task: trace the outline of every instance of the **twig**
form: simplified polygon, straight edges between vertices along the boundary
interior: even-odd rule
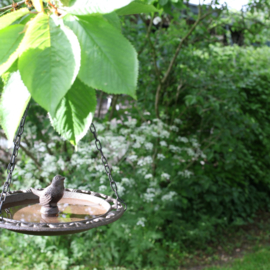
[[[138,52],[138,56],[144,51],[146,43],[147,43],[148,38],[150,35],[151,30],[153,23],[154,15],[153,18],[152,16],[148,27],[147,30],[146,38],[144,43],[141,48]],[[146,21],[142,18],[144,17],[140,16],[144,23],[146,24]]]
[[[166,72],[160,83],[157,88],[155,102],[155,107],[156,117],[159,118],[159,111],[158,106],[160,97],[160,93],[162,86],[167,80],[171,72],[176,60],[179,53],[184,43],[189,37],[201,21],[211,14],[212,14],[212,11],[207,13],[203,15],[201,15],[201,8],[199,8],[199,16],[195,23],[193,25],[188,32],[183,38],[180,42],[178,46],[172,59],[171,60]]]
[[[9,5],[5,7],[0,8],[0,12],[5,11],[9,9],[12,9],[13,8],[13,4]],[[16,5],[17,3],[16,7],[23,5],[25,2],[25,0],[15,3]]]

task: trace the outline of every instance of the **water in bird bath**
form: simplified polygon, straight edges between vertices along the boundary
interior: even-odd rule
[[[85,220],[94,218],[105,214],[107,211],[102,205],[89,201],[67,198],[62,198],[58,203],[58,207],[60,211],[58,216],[47,216],[40,213],[41,205],[35,200],[28,200],[22,205],[10,205],[3,211],[3,217],[4,217],[24,222],[41,223],[56,223],[71,222]]]

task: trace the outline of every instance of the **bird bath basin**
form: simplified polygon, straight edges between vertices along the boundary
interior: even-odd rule
[[[56,215],[45,215],[41,213],[41,206],[37,200],[26,200],[24,205],[11,204],[8,209],[8,212],[4,211],[2,216],[4,217],[23,222],[44,223],[55,223],[72,222],[86,220],[90,220],[99,216],[106,215],[107,209],[99,203],[95,203],[90,201],[85,201],[77,199],[72,199],[62,198],[58,203],[59,213]]]
[[[47,216],[40,213],[41,206],[39,202],[38,196],[34,195],[30,190],[12,192],[7,196],[2,208],[3,217],[0,221],[0,227],[21,233],[36,235],[59,235],[76,233],[88,230],[99,226],[106,225],[120,218],[125,211],[123,205],[115,199],[106,195],[90,191],[65,189],[64,195],[58,204],[59,212],[58,216]]]

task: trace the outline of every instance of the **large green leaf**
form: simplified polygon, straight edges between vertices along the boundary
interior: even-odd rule
[[[24,16],[25,15],[30,13],[28,9],[26,8],[22,8],[14,12],[9,13],[1,17],[0,18],[0,30],[10,25],[18,19]]]
[[[107,93],[122,94],[127,94],[135,98],[136,97],[135,93],[138,73],[138,67],[137,54],[135,50],[128,40],[124,38],[120,32],[106,21],[102,16],[81,16],[78,18],[74,16],[67,17],[65,22],[74,32],[77,36],[81,46],[81,67],[78,77],[86,84],[91,87],[102,90]]]
[[[57,109],[54,117],[51,117],[51,122],[56,131],[62,136],[66,139],[70,141],[73,145],[77,145],[79,141],[86,133],[89,128],[93,118],[96,106],[96,97],[95,90],[84,85],[80,80],[76,79],[76,80],[69,91],[61,101]]]
[[[128,5],[124,7],[119,9],[116,11],[118,15],[124,15],[137,14],[144,13],[155,12],[159,11],[152,5],[149,5],[143,2],[139,1],[133,1]]]
[[[19,45],[21,42],[24,35],[22,32],[24,28],[24,25],[12,25],[0,30],[0,75],[2,75],[12,64],[17,58],[18,56],[18,50]]]
[[[35,19],[31,21],[22,44],[20,48],[23,52],[19,59],[19,69],[24,83],[34,99],[39,104],[53,115],[55,110],[59,103],[73,83],[78,73],[80,66],[80,46],[76,37],[72,31],[63,25],[55,16],[49,17],[45,14],[39,13]]]
[[[129,4],[132,0],[119,0],[115,1],[111,0],[77,0],[71,7],[67,8],[66,9],[68,13],[78,15],[86,15],[94,13],[99,13],[103,14],[105,13],[109,13],[115,10],[123,7]]]
[[[104,14],[103,17],[104,18],[112,25],[117,29],[120,31],[122,30],[121,25],[120,19],[118,15],[117,16],[116,12],[111,12],[113,13]]]
[[[31,96],[21,79],[19,71],[17,71],[6,75],[8,76],[7,80],[5,84],[0,103],[0,122],[3,129],[8,139],[8,140],[12,141],[17,129],[23,114],[29,101]]]

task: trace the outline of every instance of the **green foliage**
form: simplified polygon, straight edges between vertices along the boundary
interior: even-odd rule
[[[89,126],[92,121],[96,106],[96,98],[94,89],[89,88],[82,83],[77,79],[74,83],[71,88],[62,100],[56,110],[55,114],[51,120],[53,126],[65,139],[70,141],[75,146],[79,141],[85,134],[87,131]]]
[[[17,50],[21,42],[24,35],[22,34],[24,27],[24,25],[23,25],[17,24],[19,25],[13,25],[0,30],[0,38],[2,41],[0,45],[0,75],[1,75],[9,69],[9,68],[17,58],[18,56],[18,52]]]
[[[50,17],[47,14],[39,13],[28,28],[24,39],[20,49],[23,53],[20,55],[18,67],[23,81],[31,95],[41,106],[53,115],[54,115],[56,108],[60,101],[65,95],[73,83],[80,69],[80,47],[77,39],[73,32],[71,31],[59,22],[58,18]]]
[[[121,14],[157,11],[154,7],[138,1],[130,4],[131,0],[115,1],[99,1],[95,0],[75,1],[56,1],[56,7],[51,8],[52,3],[47,2],[45,10],[43,1],[36,0],[33,4],[38,14],[30,13],[26,7],[14,12],[3,13],[0,19],[0,38],[5,41],[0,44],[0,75],[6,72],[18,57],[18,68],[21,78],[34,100],[54,117],[61,100],[65,97],[77,77],[84,83],[90,87],[96,88],[108,93],[126,94],[136,98],[135,92],[137,83],[138,69],[137,55],[132,45],[120,34],[121,27],[119,18],[115,10],[126,7],[126,11],[120,10]],[[74,120],[76,126],[84,125],[83,130],[87,130],[92,121],[84,121],[83,114],[78,114]],[[61,129],[66,123],[57,124],[57,130],[62,136],[67,137],[67,129]],[[14,136],[14,128],[7,124],[4,129],[8,132],[9,136]],[[72,144],[76,143],[83,133],[70,140]],[[4,122],[8,124],[4,110],[1,114]],[[80,88],[82,97],[87,94],[87,90]],[[75,133],[71,128],[68,133]],[[64,20],[69,27],[64,26]],[[24,103],[19,108],[24,108]],[[78,15],[77,17],[70,14]]]
[[[5,247],[3,254],[2,267],[44,269],[52,268],[61,269],[109,269],[120,266],[129,269],[175,269],[196,249],[206,249],[208,243],[219,245],[221,231],[229,227],[235,227],[252,221],[258,211],[268,211],[270,202],[269,155],[270,150],[269,87],[269,47],[263,45],[257,48],[250,46],[240,47],[236,46],[224,47],[219,36],[229,35],[222,22],[214,16],[202,21],[182,45],[180,53],[175,55],[177,48],[192,26],[180,17],[177,6],[171,16],[159,18],[170,22],[166,30],[161,25],[150,28],[146,17],[137,16],[122,19],[124,35],[137,47],[140,63],[140,72],[136,102],[125,96],[119,96],[116,104],[122,104],[122,109],[115,110],[113,104],[109,112],[112,120],[108,121],[108,116],[96,123],[98,134],[103,146],[103,150],[113,169],[113,173],[120,195],[128,205],[128,210],[120,220],[112,224],[74,236],[57,237],[53,238],[16,235],[11,232],[1,231],[1,247]],[[67,177],[66,185],[70,188],[94,190],[108,195],[112,194],[103,166],[91,137],[87,135],[77,146],[77,153],[67,142],[60,139],[52,128],[44,110],[32,101],[24,135],[31,153],[22,152],[13,177],[15,189],[46,186],[57,171]],[[78,139],[85,131],[94,109],[79,108],[74,99],[82,98],[94,103],[93,90],[88,88],[89,95],[78,97],[75,86],[83,87],[84,80],[77,80],[62,100],[56,114],[61,120],[55,124],[56,129],[63,130],[66,123],[70,126],[65,132],[59,132],[68,140],[78,143]],[[100,15],[77,16],[72,31],[79,37],[84,30],[80,26],[96,19],[101,25],[119,35],[119,26],[114,27],[111,19]],[[174,67],[160,89],[160,99],[156,98],[160,81],[174,56],[176,60]],[[105,35],[92,31],[97,37],[108,42]],[[160,119],[156,118],[156,111],[154,105],[157,100]],[[72,115],[81,115],[74,123]],[[67,133],[74,127],[78,128],[72,133]],[[172,2],[163,1],[164,7]],[[68,98],[72,93],[76,98]],[[215,35],[211,35],[214,26]],[[36,160],[41,165],[36,167]],[[193,14],[194,20],[199,17]],[[65,110],[72,113],[66,115]]]
[[[136,52],[132,46],[121,34],[116,28],[111,25],[101,16],[88,16],[78,17],[70,16],[65,20],[65,24],[72,29],[77,36],[81,46],[82,54],[81,68],[78,77],[87,85],[94,88],[101,89],[105,92],[117,94],[124,93],[128,94],[134,98],[137,81],[138,69],[137,57]]]
[[[2,95],[0,105],[1,111],[0,118],[2,127],[6,134],[9,141],[13,141],[13,134],[16,132],[22,117],[22,113],[23,113],[31,97],[27,89],[24,85],[21,79],[20,74],[18,71],[6,74],[6,81]],[[13,98],[16,97],[16,99]]]

